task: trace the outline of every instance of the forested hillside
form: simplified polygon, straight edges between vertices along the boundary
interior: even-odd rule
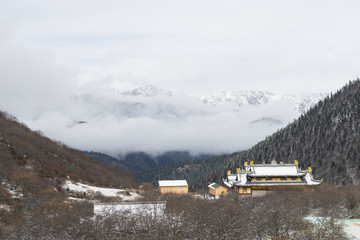
[[[334,94],[332,94],[321,101],[298,119],[284,128],[263,140],[247,151],[212,158],[207,160],[182,163],[139,173],[135,176],[141,181],[149,181],[155,183],[157,179],[187,179],[192,188],[198,188],[205,187],[208,182],[215,181],[219,182],[221,177],[224,177],[227,170],[235,171],[236,167],[242,167],[245,161],[253,161],[256,163],[269,163],[273,159],[285,162],[293,162],[295,159],[299,161],[301,167],[312,166],[314,177],[335,184],[339,184],[360,183],[360,80],[358,79],[351,82]],[[192,164],[199,164],[202,166],[192,171],[177,171],[177,168]]]
[[[38,132],[34,132],[24,125],[19,123],[15,118],[6,113],[0,112],[0,178],[1,182],[10,182],[24,190],[28,186],[30,192],[39,186],[52,187],[58,188],[64,179],[69,178],[75,181],[81,181],[100,186],[114,186],[133,187],[137,185],[136,180],[128,173],[118,168],[109,168],[105,164],[97,162],[91,159],[78,150],[72,149],[61,143],[52,141]]]
[[[190,161],[198,159],[205,159],[210,157],[214,155],[209,154],[205,155],[206,154],[193,155],[186,151],[168,151],[158,155],[153,156],[144,152],[130,152],[123,156],[119,156],[119,159],[112,157],[102,153],[96,152],[90,152],[84,151],[85,154],[93,159],[106,164],[111,167],[119,167],[128,171],[133,174],[143,171],[147,169],[152,168],[159,167],[178,162],[186,161]]]
[[[98,152],[88,151],[83,151],[84,154],[92,159],[105,164],[110,167],[120,167],[120,168],[128,171],[127,167],[122,164],[119,160],[106,154]]]

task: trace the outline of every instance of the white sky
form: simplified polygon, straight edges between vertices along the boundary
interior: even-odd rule
[[[217,92],[221,90],[263,90],[283,94],[294,94],[318,92],[334,92],[350,80],[355,79],[360,73],[360,2],[356,1],[264,0],[257,1],[233,0],[131,0],[127,1],[121,0],[0,0],[0,108],[14,114],[24,121],[35,121],[45,112],[62,112],[70,106],[72,94],[86,88],[90,84],[98,86],[114,81],[126,83],[149,84],[177,93]]]
[[[209,89],[210,91],[226,88],[266,90],[276,92],[306,92],[314,90],[334,91],[359,74],[360,60],[360,1],[255,1],[183,0],[179,1],[139,0],[124,1],[114,0],[65,0],[57,1],[35,0],[31,1],[1,0],[0,7],[1,33],[10,35],[11,40],[15,39],[25,48],[31,48],[52,55],[54,62],[75,68],[87,77],[80,80],[96,79],[98,73],[94,68],[102,71],[101,78],[113,77],[119,80],[134,80],[142,82],[150,82],[161,87],[183,89],[187,91]]]

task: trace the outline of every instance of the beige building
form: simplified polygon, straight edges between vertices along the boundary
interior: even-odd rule
[[[209,194],[213,195],[214,196],[223,196],[227,194],[227,188],[216,183],[211,183],[213,184],[208,185],[209,190]]]
[[[187,194],[188,192],[188,185],[186,180],[159,180],[158,183],[158,188],[161,194]]]

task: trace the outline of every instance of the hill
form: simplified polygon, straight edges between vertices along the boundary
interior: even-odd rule
[[[210,157],[214,155],[206,154],[193,155],[186,151],[170,151],[154,156],[144,152],[132,152],[120,157],[118,159],[99,152],[88,152],[84,151],[85,154],[93,159],[106,164],[111,167],[119,167],[128,171],[134,174],[149,169],[163,166],[178,162],[185,161],[190,161],[200,159],[205,159]]]
[[[110,167],[115,168],[113,167],[118,167],[120,168],[128,171],[127,167],[122,164],[117,158],[115,158],[103,153],[90,151],[83,151],[84,154],[92,159],[105,164]]]
[[[38,132],[33,131],[24,125],[19,123],[15,118],[4,112],[0,112],[0,189],[7,188],[20,189],[23,195],[35,195],[42,194],[45,189],[54,189],[61,190],[60,186],[66,179],[70,179],[74,181],[79,181],[99,186],[128,187],[133,187],[137,186],[137,181],[128,173],[119,168],[109,168],[104,164],[91,159],[79,151],[68,147],[62,143],[53,141]]]
[[[155,183],[157,179],[187,179],[193,189],[205,187],[207,183],[214,181],[219,182],[221,177],[225,176],[227,170],[235,171],[236,167],[242,167],[245,161],[253,161],[257,163],[269,163],[273,159],[285,162],[291,162],[295,159],[299,161],[301,167],[312,166],[314,177],[335,184],[343,184],[360,183],[360,117],[360,80],[358,79],[351,82],[335,93],[318,102],[315,106],[285,128],[279,130],[247,151],[226,155],[205,160],[179,163],[143,172],[136,175],[139,181],[149,181]],[[177,168],[195,164],[202,165],[195,170],[179,172]]]

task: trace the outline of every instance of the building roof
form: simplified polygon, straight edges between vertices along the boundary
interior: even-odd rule
[[[257,164],[259,165],[254,165],[249,167],[251,171],[252,172],[247,175],[254,177],[260,177],[264,176],[268,177],[277,176],[302,176],[306,174],[304,173],[299,172],[297,166],[294,164]]]
[[[216,183],[212,183],[208,185],[209,188],[216,189],[219,187],[223,187],[222,186]]]
[[[185,180],[159,180],[158,183],[160,187],[173,187],[188,186],[187,181]]]

